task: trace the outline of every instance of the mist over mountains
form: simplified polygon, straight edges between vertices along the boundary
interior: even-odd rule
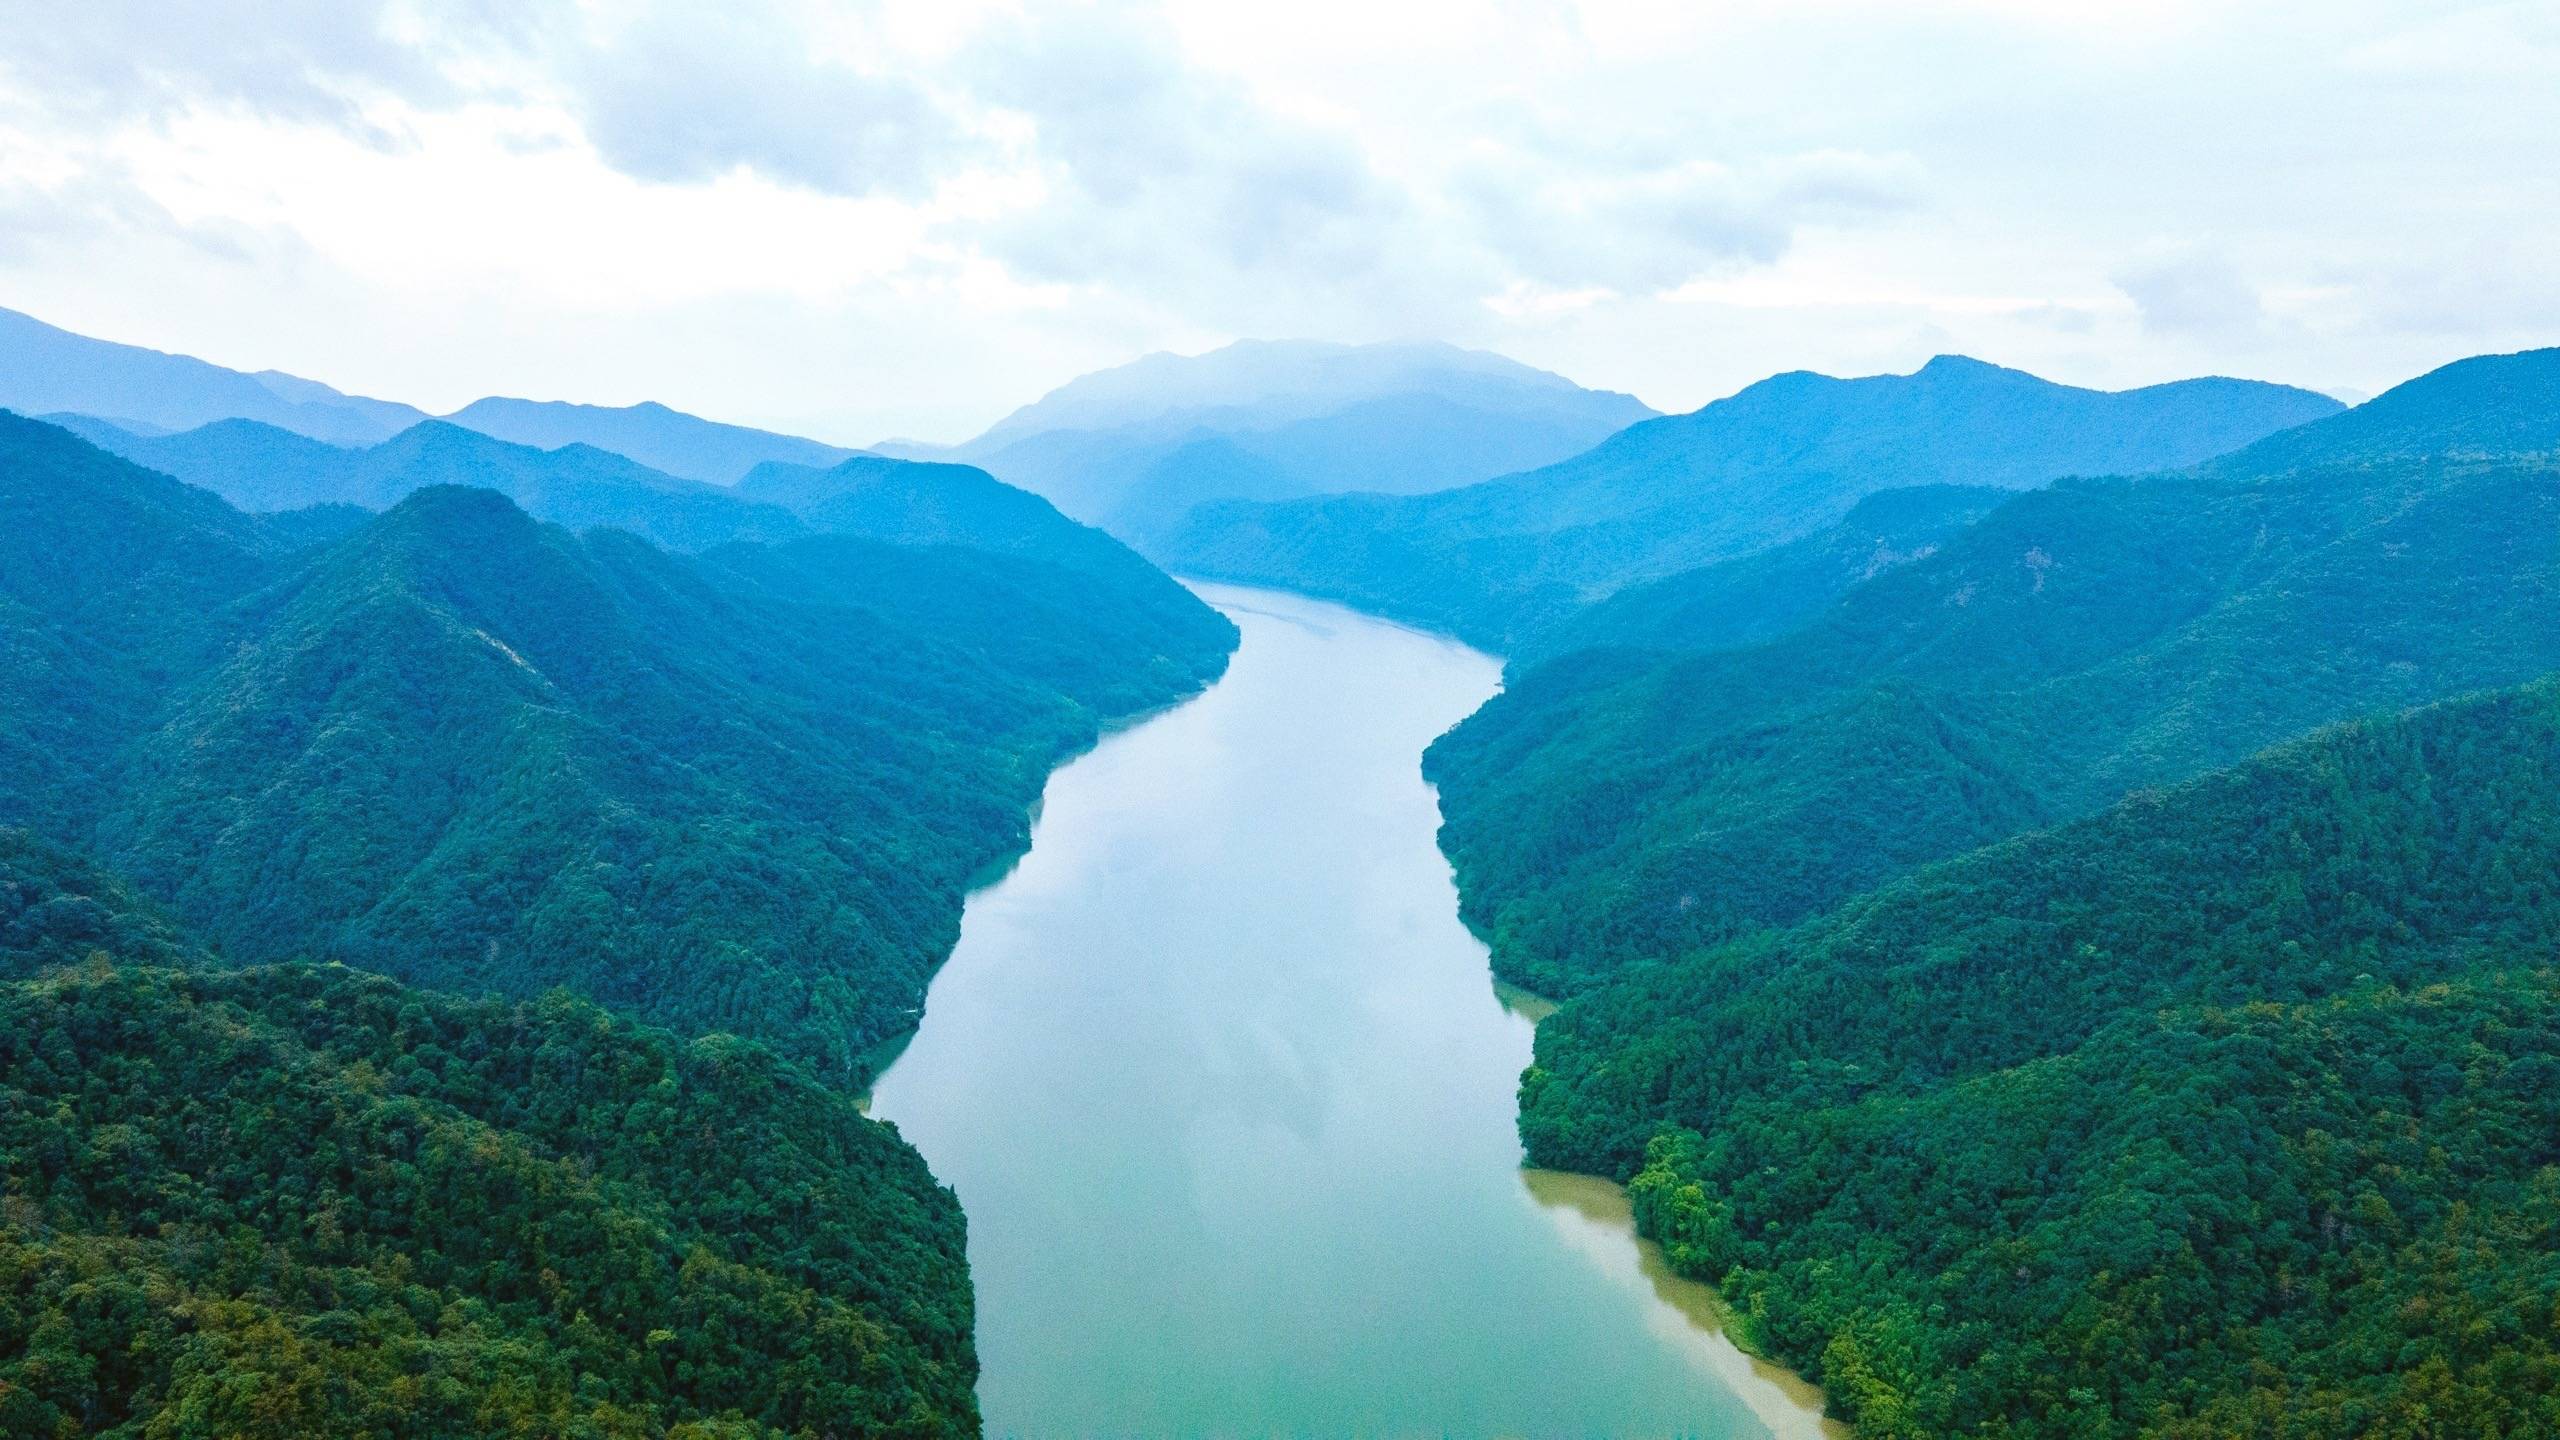
[[[1590,390],[1499,356],[1440,344],[1347,345],[1245,340],[1199,356],[1155,355],[1071,381],[946,453],[1048,497],[1067,513],[1135,538],[1176,525],[1195,504],[1224,499],[1279,500],[1340,491],[1422,493],[1564,458],[1655,412],[1628,395]]]

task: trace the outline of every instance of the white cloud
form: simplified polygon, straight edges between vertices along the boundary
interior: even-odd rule
[[[2107,3],[1669,0],[1311,0],[1298,7],[997,1],[279,0],[253,8],[118,0],[21,0],[0,10],[0,301],[73,326],[441,405],[493,389],[670,404],[847,434],[963,431],[1083,367],[1250,334],[1445,335],[1685,408],[1778,368],[1897,369],[1945,347],[2107,385],[2214,369],[2371,390],[2459,353],[2560,339],[2560,256],[2533,241],[2560,220],[2560,182],[2543,151],[2560,126],[2560,19],[2548,5],[2375,0]]]

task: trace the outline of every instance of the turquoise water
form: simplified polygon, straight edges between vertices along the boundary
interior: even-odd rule
[[[1808,1416],[1710,1329],[1586,1186],[1532,1185],[1521,1171],[1512,1106],[1532,1027],[1495,997],[1482,948],[1460,926],[1419,752],[1496,689],[1497,663],[1463,647],[1295,596],[1201,586],[1245,634],[1230,674],[1201,698],[1112,737],[1053,777],[1027,858],[969,904],[960,945],[933,985],[918,1035],[874,1088],[873,1113],[896,1123],[958,1194],[969,1216],[987,1425],[992,1434],[1762,1435],[1809,1428]]]

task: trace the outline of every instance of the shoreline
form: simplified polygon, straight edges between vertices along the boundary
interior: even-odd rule
[[[1777,1440],[1854,1440],[1849,1423],[1830,1415],[1822,1387],[1744,1342],[1730,1306],[1712,1284],[1675,1272],[1659,1243],[1639,1233],[1626,1187],[1605,1176],[1535,1167],[1523,1163],[1520,1170],[1524,1191],[1549,1215],[1570,1211],[1587,1229],[1583,1247],[1598,1262],[1624,1278],[1644,1281],[1656,1301],[1688,1328],[1698,1359],[1743,1400]],[[1534,1027],[1562,1003],[1495,978],[1492,983],[1498,1003]],[[1631,1276],[1589,1242],[1602,1235],[1624,1243],[1633,1263]]]

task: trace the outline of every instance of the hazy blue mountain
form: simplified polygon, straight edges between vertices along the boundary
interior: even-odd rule
[[[1631,396],[1591,390],[1496,355],[1437,344],[1350,345],[1247,340],[1198,357],[1158,354],[1070,382],[947,453],[1048,497],[1069,514],[1136,537],[1163,529],[1200,501],[1240,496],[1275,498],[1364,489],[1406,494],[1439,489],[1562,458],[1654,412]]]
[[[825,469],[769,463],[752,470],[734,489],[738,499],[786,508],[814,531],[855,535],[908,546],[958,545],[1048,562],[1109,578],[1126,587],[1179,589],[1170,578],[1109,534],[1066,518],[1046,499],[1004,483],[974,466],[858,455]]]
[[[2560,350],[2539,350],[2506,355],[2485,355],[2456,361],[2327,420],[2274,435],[2216,461],[2213,470],[2236,475],[2267,474],[2332,463],[2374,463],[2411,456],[2512,456],[2560,452]]]
[[[653,402],[615,407],[488,397],[444,417],[448,422],[504,440],[547,450],[580,443],[618,454],[670,475],[713,484],[733,484],[760,463],[771,461],[824,466],[856,453],[849,449],[804,438],[703,419]]]
[[[336,447],[257,421],[228,420],[164,436],[136,436],[98,421],[72,422],[83,436],[129,459],[212,491],[246,510],[283,511],[318,505],[350,505],[384,511],[418,488],[447,484],[483,487],[506,495],[538,518],[579,530],[602,525],[625,529],[672,549],[698,549],[739,539],[774,540],[805,533],[807,527],[785,510],[744,500],[724,488],[665,474],[613,453],[577,443],[548,451],[504,441],[442,421],[423,421],[377,444],[361,448]]]
[[[1840,379],[1804,372],[1776,376],[1690,414],[1648,420],[1556,465],[1435,494],[1405,497],[1355,494],[1279,503],[1224,502],[1199,508],[1179,527],[1150,538],[1149,553],[1173,569],[1327,595],[1505,650],[1567,614],[1626,586],[1763,550],[1839,522],[1860,499],[1882,490],[1930,484],[2030,488],[2066,475],[2130,473],[2195,464],[2289,427],[2339,413],[2338,402],[2306,390],[2230,379],[2198,379],[2122,392],[2089,391],[1961,357],[1943,356],[1911,375]]]
[[[243,373],[189,357],[80,336],[14,311],[0,309],[0,407],[30,415],[69,412],[129,423],[132,428],[186,429],[227,418],[250,418],[332,443],[360,445],[379,441],[427,417],[408,405],[342,394],[327,385],[274,371]]]

